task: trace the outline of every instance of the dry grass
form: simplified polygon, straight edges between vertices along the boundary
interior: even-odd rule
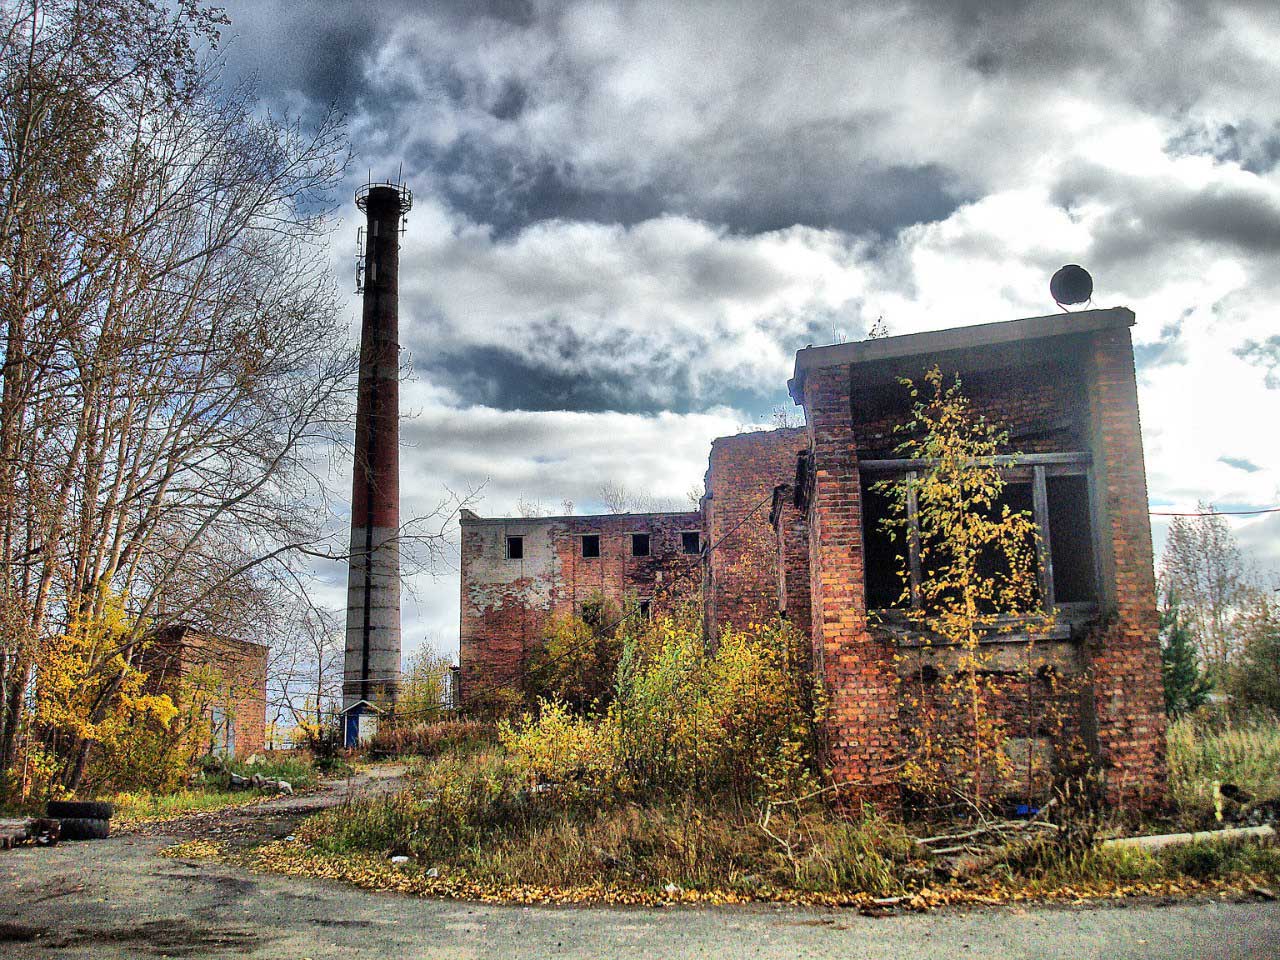
[[[449,754],[462,754],[480,750],[494,742],[496,738],[495,725],[473,720],[442,720],[438,721],[383,726],[378,729],[369,747],[371,756],[387,757],[391,756],[400,757],[416,756],[434,758]]]
[[[881,895],[903,893],[900,871],[911,847],[902,828],[874,816],[852,819],[810,814],[802,820],[776,818],[769,833],[759,827],[755,809],[690,798],[667,798],[645,802],[609,795],[585,785],[535,791],[501,751],[492,749],[466,758],[449,757],[425,767],[415,788],[392,796],[360,800],[309,819],[299,830],[300,837],[318,851],[330,854],[406,855],[425,868],[433,867],[487,886],[605,886],[664,891],[669,885],[688,890],[751,892],[782,889],[821,892],[856,890]]]
[[[1214,822],[1214,782],[1231,783],[1261,798],[1280,797],[1280,720],[1273,718],[1256,718],[1234,722],[1223,717],[1185,717],[1169,725],[1168,740],[1169,782],[1171,797],[1178,811],[1179,822],[1188,827],[1210,827]]]

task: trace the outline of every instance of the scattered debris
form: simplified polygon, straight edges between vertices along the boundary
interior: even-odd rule
[[[1039,814],[1033,819],[984,822],[968,830],[915,839],[916,848],[924,855],[934,860],[934,872],[943,877],[960,878],[979,873],[1009,854],[1010,850],[1060,830],[1060,826],[1038,818]],[[1046,812],[1052,804],[1046,804],[1041,813]]]
[[[37,845],[51,845],[57,843],[61,836],[61,822],[55,818],[14,818],[12,819],[0,819],[0,850],[7,849],[33,840]]]
[[[1225,828],[1221,830],[1109,839],[1100,844],[1101,849],[1135,848],[1150,851],[1201,842],[1215,842],[1254,839],[1264,842],[1273,841],[1276,835],[1276,829],[1269,825],[1264,826]]]

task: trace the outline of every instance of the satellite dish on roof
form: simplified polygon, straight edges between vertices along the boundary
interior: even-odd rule
[[[1054,273],[1050,282],[1050,292],[1055,302],[1061,307],[1071,304],[1085,303],[1091,299],[1093,290],[1093,279],[1086,269],[1076,264],[1067,264]]]

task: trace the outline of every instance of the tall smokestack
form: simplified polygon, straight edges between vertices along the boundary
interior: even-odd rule
[[[356,192],[357,206],[367,214],[363,268],[363,305],[351,514],[351,531],[343,699],[344,710],[364,700],[381,708],[394,704],[399,686],[401,649],[399,562],[398,411],[398,250],[402,216],[412,207],[412,194],[403,184],[370,184]],[[358,712],[348,718],[345,738],[349,745],[361,735]]]

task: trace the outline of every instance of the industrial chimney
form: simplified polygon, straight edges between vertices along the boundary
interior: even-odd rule
[[[351,513],[351,529],[343,699],[344,741],[351,747],[369,735],[379,714],[394,704],[399,686],[401,649],[399,559],[398,418],[398,251],[402,216],[412,207],[412,193],[401,183],[367,183],[356,192],[356,204],[368,217],[362,235],[363,249],[356,282],[363,295],[363,305]]]

